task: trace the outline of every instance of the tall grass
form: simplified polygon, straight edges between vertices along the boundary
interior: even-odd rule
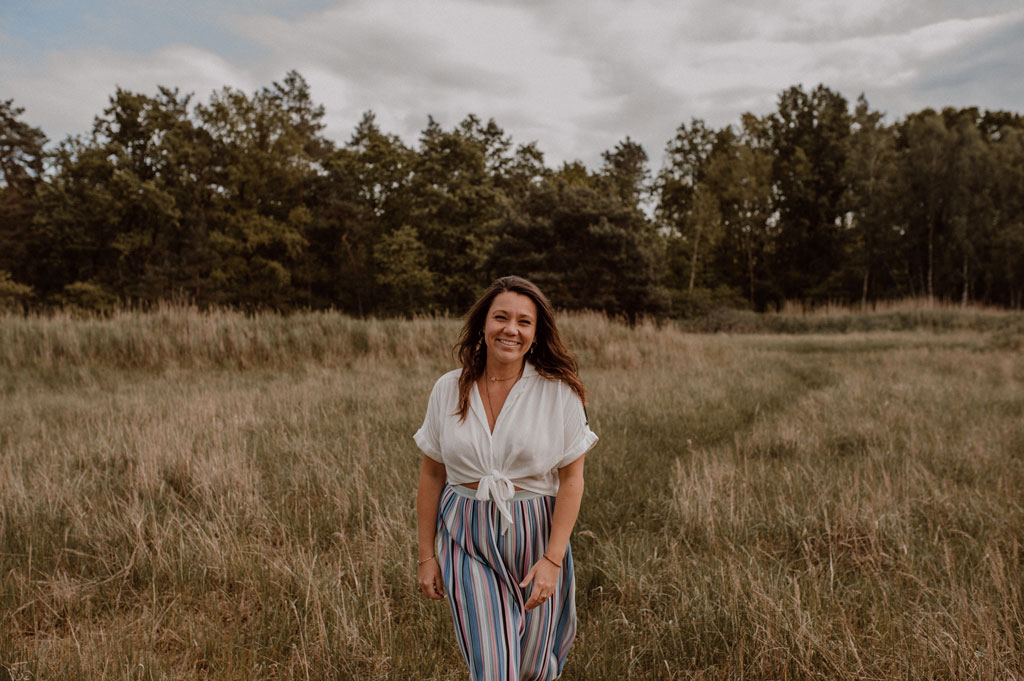
[[[414,496],[419,457],[412,442],[433,379],[449,367],[457,320],[359,321],[335,315],[257,316],[169,309],[146,315],[120,313],[108,320],[5,316],[0,330],[0,679],[464,679],[446,605],[420,599],[414,589]],[[1024,363],[1017,347],[989,329],[804,335],[695,335],[654,323],[631,328],[596,315],[573,315],[562,323],[581,361],[592,425],[603,440],[588,458],[584,506],[573,538],[581,626],[565,679],[788,678],[1024,679]]]
[[[779,313],[757,314],[748,310],[716,310],[707,315],[679,322],[685,330],[702,332],[765,333],[832,333],[924,330],[938,332],[970,330],[997,333],[1003,340],[1017,338],[1024,333],[1024,313],[974,304],[964,305],[925,299],[905,299],[876,302],[867,307],[832,304],[825,304],[807,308],[792,302],[787,302]]]
[[[395,319],[358,320],[335,313],[312,313],[284,316],[271,313],[244,314],[227,310],[201,311],[193,307],[165,306],[150,314],[119,310],[106,317],[84,317],[62,311],[34,316],[8,315],[0,318],[0,366],[48,369],[66,366],[90,367],[97,364],[132,369],[162,369],[170,365],[185,369],[206,368],[283,368],[307,361],[329,366],[345,366],[358,359],[375,359],[412,365],[422,362],[424,356],[444,355],[454,321],[443,318],[423,318],[411,323]]]

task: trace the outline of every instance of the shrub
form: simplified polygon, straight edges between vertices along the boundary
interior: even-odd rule
[[[713,289],[705,288],[696,288],[692,291],[672,291],[671,298],[671,316],[680,319],[690,319],[707,316],[719,310],[730,309],[744,309],[748,307],[746,300],[734,289],[726,286],[719,286]]]
[[[21,284],[13,280],[9,272],[0,269],[0,310],[12,310],[23,309],[34,295],[33,287],[27,285]]]
[[[105,315],[111,313],[115,308],[118,301],[116,295],[106,290],[103,286],[92,281],[83,282],[79,281],[65,286],[60,300],[63,305],[75,311],[99,313]]]

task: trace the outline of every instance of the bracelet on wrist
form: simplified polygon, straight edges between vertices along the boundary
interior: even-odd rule
[[[421,560],[418,560],[418,566],[423,564],[433,559],[436,559],[436,556],[431,556]]]
[[[555,561],[551,558],[545,553],[544,555],[543,553],[543,558],[547,560],[558,568],[562,568],[560,563]]]

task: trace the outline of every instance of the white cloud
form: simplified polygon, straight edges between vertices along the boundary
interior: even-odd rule
[[[204,101],[211,91],[227,85],[251,91],[296,69],[309,80],[315,100],[325,105],[329,137],[343,143],[364,111],[374,109],[383,128],[414,143],[430,114],[449,127],[470,113],[495,120],[520,143],[536,140],[552,164],[579,157],[591,165],[627,134],[644,144],[656,166],[677,125],[696,116],[717,127],[736,121],[742,112],[769,113],[780,90],[798,83],[810,88],[821,82],[853,99],[863,90],[871,103],[895,115],[945,103],[1024,110],[1024,93],[1006,66],[1017,64],[1020,39],[1024,17],[1015,0],[934,1],[902,0],[783,0],[731,2],[704,0],[682,3],[659,0],[591,0],[571,2],[352,0],[314,11],[272,14],[266,1],[259,13],[241,14],[239,9],[222,10],[204,32],[225,31],[223,43],[235,46],[230,52],[180,42],[148,52],[132,52],[116,45],[51,52],[27,61],[25,44],[18,45],[18,59],[0,52],[0,76],[5,93],[26,109],[25,119],[53,136],[88,130],[92,117],[102,111],[116,86],[152,94],[158,85],[177,86]]]
[[[365,109],[374,109],[382,126],[412,141],[426,124],[428,114],[451,126],[471,112],[510,128],[519,143],[537,139],[546,150],[562,144],[559,152],[572,153],[573,120],[587,113],[595,103],[586,93],[591,87],[587,64],[574,55],[557,53],[537,28],[533,14],[515,7],[486,6],[457,0],[444,0],[432,3],[414,3],[398,8],[394,2],[352,3],[291,22],[268,16],[250,18],[240,29],[249,38],[265,46],[280,63],[301,54],[301,63],[296,65],[330,113],[330,133],[339,138],[347,134]]]
[[[200,101],[205,100],[209,93],[228,85],[249,89],[259,84],[248,74],[214,53],[186,45],[171,45],[148,55],[138,55],[106,50],[80,51],[50,54],[43,66],[27,72],[8,75],[4,79],[18,106],[25,108],[24,120],[43,129],[48,135],[79,134],[91,129],[92,119],[103,111],[117,88],[150,94],[155,93],[158,86],[178,87],[183,93],[195,92]]]

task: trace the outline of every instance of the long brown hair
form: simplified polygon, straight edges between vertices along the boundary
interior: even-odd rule
[[[534,303],[537,310],[537,323],[535,329],[535,344],[526,356],[540,375],[550,379],[564,381],[585,403],[585,390],[578,374],[578,366],[574,356],[563,343],[557,329],[552,306],[546,297],[535,284],[519,276],[504,276],[494,281],[469,310],[453,352],[462,366],[462,371],[458,384],[459,391],[458,412],[461,421],[465,419],[469,406],[469,396],[472,385],[483,375],[486,364],[486,348],[481,342],[487,314],[495,297],[504,292],[512,292],[528,296]]]

